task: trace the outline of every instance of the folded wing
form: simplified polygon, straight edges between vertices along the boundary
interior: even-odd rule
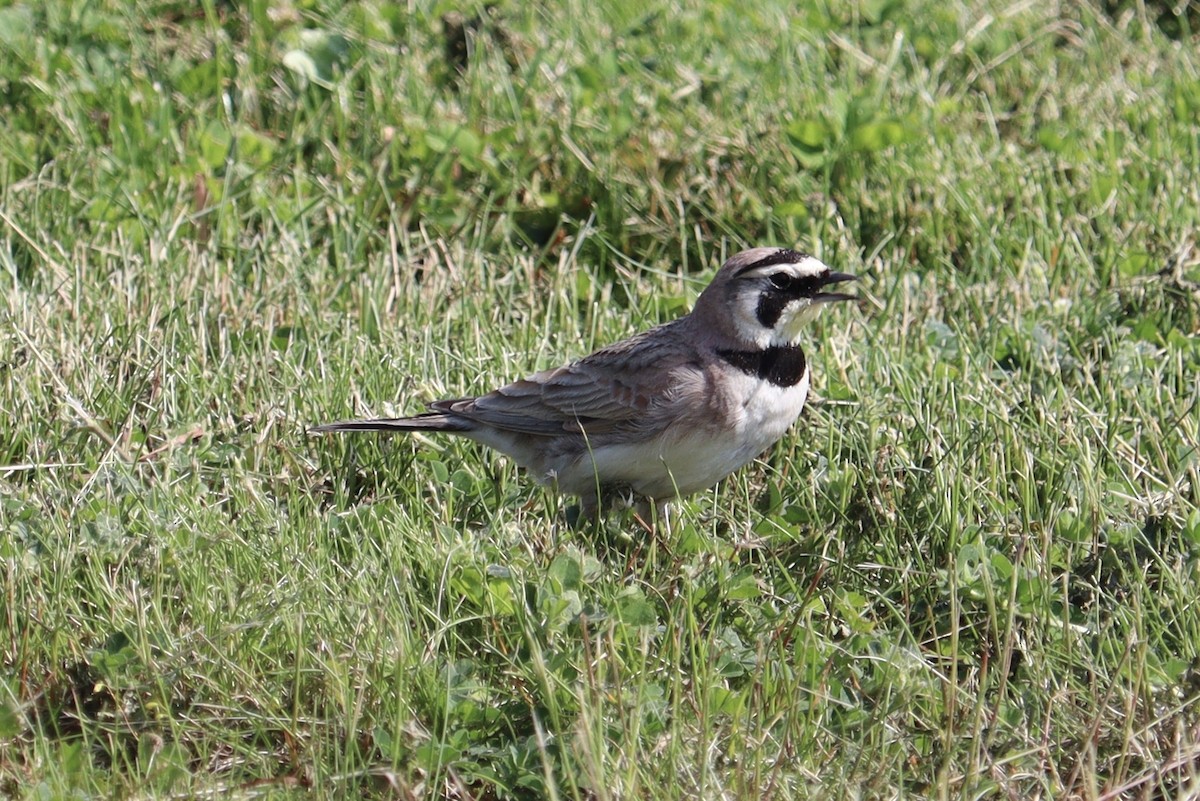
[[[594,353],[570,365],[537,373],[478,398],[441,401],[431,404],[434,411],[458,415],[477,422],[520,433],[550,437],[568,433],[591,435],[621,433],[633,438],[662,426],[663,419],[673,417],[671,406],[688,384],[703,381],[702,368],[681,348],[670,347],[674,339],[659,332],[644,333]]]

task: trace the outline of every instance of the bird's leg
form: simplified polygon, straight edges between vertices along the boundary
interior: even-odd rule
[[[580,504],[576,507],[572,507],[567,510],[567,516],[568,524],[574,528],[581,528],[591,525],[595,525],[602,520],[603,507],[598,493],[592,492],[580,495]]]
[[[670,507],[667,501],[643,498],[638,501],[635,511],[635,516],[640,524],[645,528],[647,532],[655,536],[661,531],[669,535],[671,531],[671,524],[669,512]]]

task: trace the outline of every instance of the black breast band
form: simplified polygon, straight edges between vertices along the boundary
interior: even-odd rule
[[[748,351],[718,350],[718,355],[728,363],[746,373],[767,381],[779,387],[790,387],[799,383],[806,373],[806,361],[802,348],[798,345],[784,347],[772,346],[760,351]]]

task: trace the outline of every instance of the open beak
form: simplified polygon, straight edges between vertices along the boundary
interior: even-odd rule
[[[822,303],[842,301],[857,300],[857,296],[838,292],[826,292],[822,291],[813,296],[813,301]],[[837,272],[831,272],[822,279],[822,286],[828,286],[834,284],[850,281],[857,280],[856,276],[847,273]]]

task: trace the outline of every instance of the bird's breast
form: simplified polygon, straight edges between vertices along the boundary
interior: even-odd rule
[[[748,376],[740,382],[743,386],[734,394],[740,398],[740,413],[733,414],[733,429],[737,431],[736,438],[746,450],[753,451],[749,458],[753,458],[780,439],[800,415],[806,401],[810,384],[810,375],[807,366],[795,382],[786,386]]]
[[[596,445],[580,464],[590,481],[628,485],[639,494],[654,498],[691,494],[710,487],[747,464],[780,439],[800,414],[808,393],[809,381],[807,371],[791,386],[780,386],[740,371],[723,375],[720,381],[709,387],[708,404],[680,416],[659,435],[639,441]]]
[[[717,349],[716,355],[725,363],[738,372],[780,388],[789,388],[795,386],[808,375],[808,365],[802,348],[796,344],[782,346],[776,345],[754,350]]]

